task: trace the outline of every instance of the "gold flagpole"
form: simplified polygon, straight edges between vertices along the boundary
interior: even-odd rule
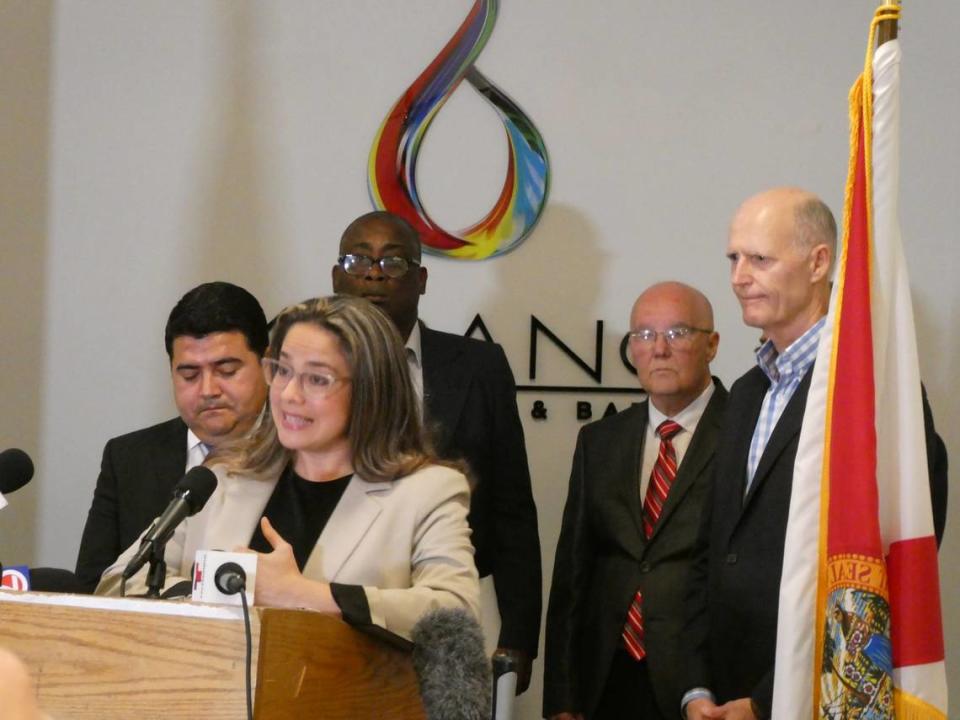
[[[898,32],[898,22],[896,19],[882,20],[878,25],[877,38],[877,46],[881,45],[886,42],[897,38]],[[880,0],[879,4],[881,7],[885,5],[895,5],[899,7],[901,4],[900,0]]]

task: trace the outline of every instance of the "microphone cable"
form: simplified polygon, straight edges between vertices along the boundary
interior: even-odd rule
[[[252,636],[249,605],[246,590],[246,573],[241,566],[233,562],[224,562],[216,571],[214,577],[214,583],[217,589],[225,595],[239,594],[244,618],[246,647],[245,670],[246,702],[248,720],[253,720],[252,681]]]
[[[246,644],[245,673],[245,681],[247,716],[248,720],[253,720],[252,683],[252,635],[249,609],[245,585],[239,592],[241,599],[242,610],[244,619]]]

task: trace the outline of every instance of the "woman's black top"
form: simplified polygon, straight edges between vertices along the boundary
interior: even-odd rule
[[[348,475],[331,481],[315,482],[304,479],[295,472],[291,463],[282,473],[263,513],[281,537],[291,545],[298,568],[302,571],[322,532],[333,513],[352,477]],[[355,625],[365,625],[371,622],[369,606],[363,586],[338,583],[330,583],[331,592],[341,611],[344,620]],[[269,554],[273,549],[264,537],[259,522],[249,543],[250,549]]]
[[[292,546],[298,567],[302,572],[309,556],[350,481],[352,474],[327,482],[315,482],[304,479],[296,473],[291,462],[283,472],[267,504],[263,514],[282,538]],[[258,522],[248,547],[259,552],[271,552],[272,548],[264,536]]]

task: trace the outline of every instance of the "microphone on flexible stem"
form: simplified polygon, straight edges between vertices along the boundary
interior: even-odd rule
[[[34,473],[34,466],[28,454],[16,447],[0,452],[0,493],[8,494],[20,489],[30,481]]]
[[[216,488],[217,478],[209,468],[198,466],[187,472],[174,489],[173,498],[163,513],[147,531],[135,556],[129,561],[122,574],[123,580],[129,580],[172,536],[175,530],[184,519],[197,513],[205,504]]]
[[[497,652],[492,658],[493,674],[493,720],[513,720],[514,701],[518,678],[518,662],[512,655]]]
[[[238,564],[234,562],[225,562],[216,570],[214,581],[218,590],[225,595],[232,595],[240,592],[246,589],[246,574],[243,568]]]
[[[422,701],[428,720],[489,720],[491,716],[491,665],[485,651],[481,629],[475,617],[464,609],[440,608],[427,613],[414,626],[411,635],[414,645],[412,657],[414,669],[418,677]]]

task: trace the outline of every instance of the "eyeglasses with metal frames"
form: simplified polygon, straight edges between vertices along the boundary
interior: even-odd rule
[[[338,258],[338,265],[348,274],[354,276],[365,276],[376,264],[387,278],[398,279],[407,274],[412,267],[418,267],[420,262],[400,256],[387,256],[379,258],[375,258],[365,255],[352,253],[343,255]]]
[[[680,346],[691,343],[696,333],[711,334],[714,330],[698,328],[682,325],[678,325],[659,332],[649,328],[643,328],[629,332],[628,337],[631,342],[643,345],[651,345],[655,344],[657,337],[661,335],[669,346]]]

